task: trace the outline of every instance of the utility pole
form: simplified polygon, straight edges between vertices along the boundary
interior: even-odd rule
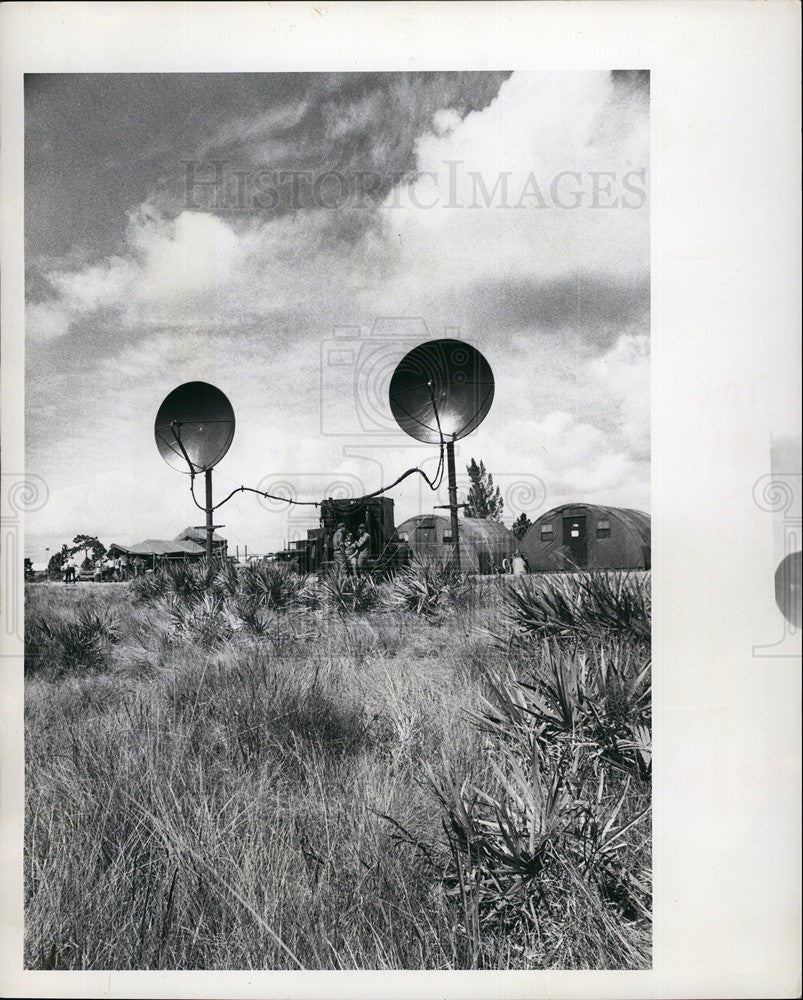
[[[449,507],[451,515],[451,521],[453,545],[453,559],[456,572],[460,573],[460,556],[458,511],[454,445],[454,437],[446,443],[448,478],[448,487]]]
[[[205,470],[205,496],[206,518],[206,558],[211,564],[213,548],[213,514],[212,491],[212,468]]]

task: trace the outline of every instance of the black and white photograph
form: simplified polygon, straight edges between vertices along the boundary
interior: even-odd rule
[[[26,519],[26,964],[33,969],[645,969],[651,962],[650,398],[649,393],[649,72],[613,70],[589,73],[36,74],[25,77],[26,471],[41,481],[42,505]]]
[[[792,0],[574,3],[6,4],[0,11],[0,436],[0,993],[24,996],[440,1000],[798,996],[800,991],[801,584],[800,189],[799,7]]]

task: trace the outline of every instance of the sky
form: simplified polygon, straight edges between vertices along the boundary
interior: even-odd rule
[[[37,561],[79,532],[97,535],[106,545],[170,537],[204,520],[189,496],[189,478],[164,464],[154,443],[153,424],[161,400],[180,383],[200,379],[217,385],[231,400],[238,424],[230,450],[214,471],[215,500],[242,484],[311,500],[368,493],[415,465],[434,472],[437,449],[408,439],[391,420],[386,390],[395,365],[417,343],[446,336],[469,341],[485,355],[497,380],[493,408],[477,431],[457,444],[458,484],[465,495],[469,459],[483,460],[503,493],[505,522],[575,500],[650,510],[649,213],[649,87],[647,74],[627,72],[541,74],[502,73],[38,75],[26,77],[26,468],[46,481],[49,500],[26,520],[26,554]],[[272,551],[316,525],[316,511],[239,494],[215,514],[232,550]],[[412,478],[393,491],[397,522],[447,501]]]

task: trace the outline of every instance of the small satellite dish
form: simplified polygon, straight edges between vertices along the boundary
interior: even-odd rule
[[[226,454],[234,436],[235,420],[233,409],[226,395],[210,383],[195,381],[180,385],[164,399],[157,414],[154,431],[157,446],[163,459],[172,468],[185,473],[201,473],[212,469]]]
[[[803,621],[803,594],[801,590],[801,564],[803,556],[800,550],[789,554],[778,565],[775,575],[775,588],[776,602],[784,617],[796,628],[800,628]]]
[[[449,338],[427,342],[416,347],[405,356],[394,371],[389,388],[389,402],[394,418],[405,433],[421,442],[440,443],[442,433],[445,440],[458,440],[476,429],[488,413],[494,396],[494,379],[490,366],[482,354],[469,344]]]

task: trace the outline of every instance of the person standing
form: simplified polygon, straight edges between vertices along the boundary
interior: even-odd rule
[[[347,531],[344,538],[344,545],[347,570],[349,575],[356,575],[356,546],[353,534],[349,531]]]
[[[356,560],[355,575],[359,576],[364,574],[367,561],[370,555],[370,547],[371,539],[366,524],[360,523],[358,537],[355,546]]]
[[[340,573],[345,572],[347,566],[346,549],[346,527],[344,522],[341,521],[336,524],[336,529],[332,538],[334,563],[336,572]]]

